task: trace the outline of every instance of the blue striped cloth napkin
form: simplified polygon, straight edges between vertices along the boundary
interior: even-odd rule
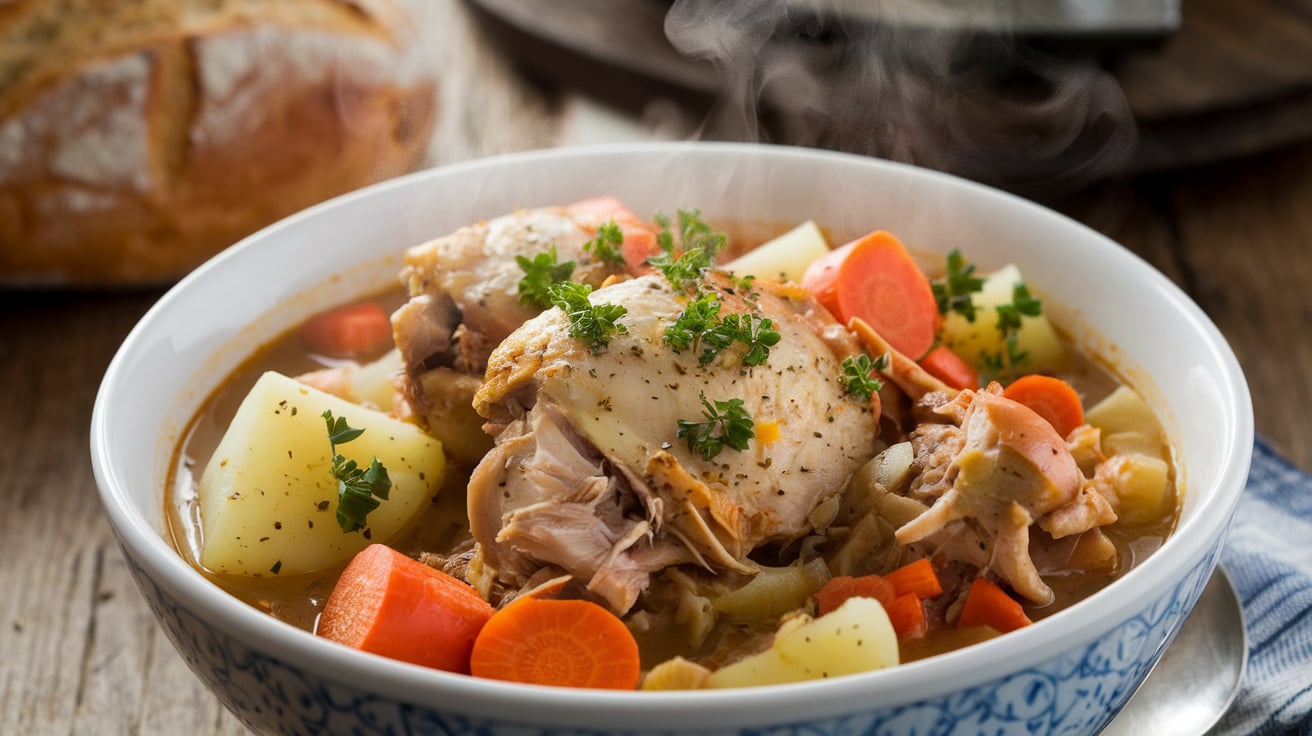
[[[1249,663],[1238,699],[1213,733],[1265,736],[1279,734],[1312,734],[1312,478],[1280,457],[1265,441],[1257,439],[1246,491],[1241,501],[1221,560],[1242,599],[1249,638]]]

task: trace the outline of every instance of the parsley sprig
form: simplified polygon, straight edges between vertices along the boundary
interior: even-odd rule
[[[550,302],[561,309],[570,320],[570,334],[585,343],[594,354],[605,350],[613,336],[618,333],[627,333],[627,328],[616,320],[628,313],[625,306],[608,303],[592,303],[587,296],[594,290],[590,285],[566,281],[549,287]]]
[[[714,292],[702,292],[689,301],[676,320],[667,326],[663,336],[663,342],[677,351],[691,349],[699,345],[703,335],[719,322],[719,312],[722,303]]]
[[[552,286],[569,280],[573,273],[575,266],[574,261],[559,262],[556,247],[553,243],[548,251],[539,253],[532,260],[522,255],[516,255],[516,261],[526,275],[518,282],[519,302],[544,310],[552,304],[550,290]]]
[[[677,243],[670,219],[662,213],[654,214],[653,219],[660,229],[657,235],[657,242],[663,253],[649,258],[647,262],[661,272],[677,291],[682,291],[688,285],[699,281],[706,270],[714,264],[717,256],[727,245],[727,234],[713,230],[701,217],[700,210],[688,210],[678,209],[677,214]]]
[[[662,341],[677,351],[692,349],[699,352],[699,365],[709,365],[721,353],[737,342],[746,347],[741,362],[747,366],[761,366],[768,360],[770,349],[780,341],[781,337],[772,320],[752,314],[733,313],[721,318],[719,314],[722,304],[715,292],[702,292],[690,301],[674,322],[667,325]]]
[[[931,285],[939,313],[945,316],[951,312],[959,313],[970,322],[974,322],[976,315],[976,308],[972,300],[972,294],[982,291],[985,279],[973,276],[976,265],[966,263],[959,250],[954,248],[947,257],[945,278],[932,280]]]
[[[1042,315],[1042,302],[1032,295],[1024,282],[1016,282],[1013,287],[1012,302],[996,306],[997,328],[1003,337],[1004,349],[995,353],[985,352],[981,353],[981,362],[984,369],[995,377],[999,377],[1015,370],[1028,360],[1028,353],[1019,349],[1019,334],[1023,324],[1023,316],[1036,317]]]
[[[735,342],[739,342],[747,347],[741,362],[747,366],[760,366],[766,362],[771,348],[780,341],[781,335],[774,328],[774,323],[770,319],[747,313],[734,313],[726,316],[716,325],[706,332],[702,341],[703,349],[698,361],[704,366],[713,361],[718,354],[728,348]]]
[[[882,388],[883,384],[881,380],[876,377],[875,373],[886,368],[889,362],[888,355],[884,354],[873,360],[866,353],[861,353],[854,357],[850,356],[844,359],[842,363],[842,373],[839,378],[840,384],[847,393],[865,402],[869,402],[874,394]]]
[[[334,417],[331,410],[325,410],[322,415],[326,422],[332,457],[331,473],[338,483],[338,502],[336,517],[342,532],[349,533],[364,529],[367,515],[380,505],[380,499],[387,500],[392,484],[384,465],[375,456],[367,469],[361,469],[354,460],[348,460],[336,451],[337,445],[349,443],[363,434],[365,429],[350,427],[344,417]]]
[[[744,407],[744,402],[740,397],[726,401],[711,401],[701,394],[704,421],[678,420],[676,436],[685,439],[689,450],[699,454],[708,461],[715,457],[727,446],[739,451],[746,450],[750,440],[754,435],[754,422]]]
[[[623,242],[624,237],[621,230],[613,219],[601,225],[598,229],[596,237],[583,245],[583,249],[591,254],[599,261],[608,265],[619,266],[624,265],[625,260],[620,248]]]

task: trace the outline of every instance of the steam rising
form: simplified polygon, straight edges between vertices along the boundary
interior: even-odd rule
[[[948,171],[1031,195],[1059,196],[1125,170],[1137,137],[1128,105],[1116,80],[1092,60],[1038,52],[1007,32],[977,32],[986,13],[995,27],[1002,4],[888,1],[836,13],[833,3],[772,0],[675,0],[666,18],[666,35],[683,55],[710,60],[719,71],[723,90],[701,134],[709,138],[777,142],[829,148],[883,157]]]

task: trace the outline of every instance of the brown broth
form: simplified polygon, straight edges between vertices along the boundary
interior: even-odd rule
[[[174,457],[165,498],[168,537],[180,554],[210,580],[237,598],[290,624],[311,631],[345,563],[305,575],[244,576],[215,574],[200,566],[201,528],[197,496],[199,472],[217,447],[235,410],[261,373],[272,369],[293,376],[335,364],[306,352],[294,330],[290,330],[250,357],[211,394],[192,421]],[[1172,491],[1177,495],[1170,512],[1151,524],[1132,528],[1117,524],[1103,529],[1119,551],[1119,567],[1110,575],[1074,573],[1044,576],[1057,598],[1047,606],[1026,608],[1032,620],[1047,617],[1094,594],[1155,551],[1172,531],[1179,513],[1175,471],[1171,468]],[[447,553],[470,540],[465,503],[465,489],[471,468],[449,467],[442,487],[432,504],[395,538],[383,541],[411,557],[423,552]],[[1076,387],[1089,407],[1122,384],[1110,367],[1073,349],[1072,367],[1060,376]],[[924,658],[989,636],[950,630],[931,631],[925,639],[902,646],[904,662]],[[732,229],[730,253],[750,250],[740,243],[758,244],[790,228],[776,223],[756,222]],[[711,639],[751,646],[772,630],[772,621],[753,627],[739,622],[718,627]],[[698,656],[698,652],[678,651],[678,645],[640,634],[646,667],[671,655]],[[389,311],[401,305],[407,296],[399,287],[371,297]]]

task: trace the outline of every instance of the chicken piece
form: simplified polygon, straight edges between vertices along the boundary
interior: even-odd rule
[[[655,246],[655,231],[612,197],[561,206],[519,211],[462,228],[455,233],[409,249],[401,276],[411,298],[392,315],[393,334],[406,368],[405,397],[412,411],[437,438],[456,451],[456,460],[472,465],[487,448],[486,443],[469,440],[467,428],[480,422],[469,407],[490,353],[507,335],[541,310],[539,306],[521,302],[518,284],[526,274],[516,257],[531,259],[555,247],[557,263],[574,262],[570,280],[595,286],[624,270],[623,264],[603,263],[583,246],[597,236],[599,226],[613,219],[621,228],[625,253]]]
[[[1035,522],[1055,537],[1079,533],[1106,523],[1109,508],[1099,493],[1089,488],[1067,445],[1048,422],[1025,406],[1001,396],[1001,388],[996,383],[981,391],[962,391],[951,401],[935,410],[954,421],[948,428],[922,428],[912,435],[922,482],[912,488],[923,497],[938,497],[925,513],[899,528],[895,534],[902,545],[924,540],[956,523],[971,523],[983,531],[985,543],[992,545],[987,565],[1024,597],[1041,604],[1051,601],[1052,591],[1040,577],[1029,555],[1029,528]]]
[[[746,299],[725,276],[709,275],[704,285],[720,294],[721,314],[755,312],[774,321],[781,337],[761,367],[741,366],[742,351],[731,348],[703,367],[695,350],[676,351],[662,342],[666,327],[677,319],[686,301],[662,277],[651,274],[594,291],[591,301],[625,306],[624,333],[615,335],[605,350],[596,354],[570,334],[570,319],[554,308],[525,323],[494,351],[474,405],[496,437],[496,446],[475,469],[468,491],[469,521],[479,554],[472,581],[487,593],[498,585],[518,587],[538,568],[553,565],[583,581],[618,613],[628,612],[654,572],[679,563],[750,574],[758,570],[747,555],[762,544],[792,541],[812,531],[811,511],[842,490],[853,472],[874,455],[877,412],[873,404],[848,398],[840,384],[841,358],[859,348],[807,295],[782,285],[760,284],[758,298]],[[702,421],[705,401],[742,400],[759,433],[743,452],[728,447],[707,460],[677,435],[680,420]]]

